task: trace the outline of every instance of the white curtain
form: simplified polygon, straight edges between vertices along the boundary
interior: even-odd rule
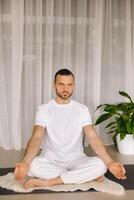
[[[96,106],[102,103],[111,103],[118,102],[122,100],[118,93],[119,90],[126,90],[134,99],[134,83],[133,79],[134,69],[134,0],[0,0],[0,146],[6,149],[20,149],[26,145],[27,141],[31,134],[36,111],[39,105],[47,102],[54,97],[54,92],[52,89],[52,83],[55,73],[58,69],[65,68],[71,69],[76,78],[76,89],[73,96],[74,99],[88,106],[94,122],[99,113],[95,112]],[[111,136],[106,134],[103,125],[97,129],[99,133],[107,145],[112,143]]]

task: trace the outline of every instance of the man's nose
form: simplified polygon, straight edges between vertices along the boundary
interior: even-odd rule
[[[65,85],[64,87],[64,91],[68,91],[68,86]]]

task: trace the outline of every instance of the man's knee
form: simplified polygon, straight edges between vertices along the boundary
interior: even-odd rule
[[[28,173],[28,176],[35,177],[36,175],[36,171],[39,171],[35,168],[37,168],[36,159],[35,157],[34,160],[31,162]]]
[[[98,157],[99,162],[98,163],[98,169],[101,173],[102,171],[102,174],[105,174],[107,170],[107,168],[103,160],[99,158]]]

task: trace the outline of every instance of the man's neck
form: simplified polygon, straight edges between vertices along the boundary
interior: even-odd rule
[[[70,103],[71,99],[70,98],[66,99],[65,100],[58,97],[55,98],[56,103],[61,104],[66,104]]]

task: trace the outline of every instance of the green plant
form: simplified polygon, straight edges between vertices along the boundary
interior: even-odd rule
[[[115,104],[103,104],[98,106],[96,110],[100,109],[101,108],[103,112],[97,119],[95,123],[95,125],[97,125],[109,119],[110,120],[106,126],[104,127],[109,130],[108,131],[107,134],[112,134],[112,138],[114,142],[115,145],[117,145],[116,142],[116,137],[119,133],[121,139],[125,138],[126,134],[132,134],[134,137],[134,103],[131,98],[127,93],[123,91],[119,91],[119,94],[127,98],[128,100],[128,102],[123,102]]]

